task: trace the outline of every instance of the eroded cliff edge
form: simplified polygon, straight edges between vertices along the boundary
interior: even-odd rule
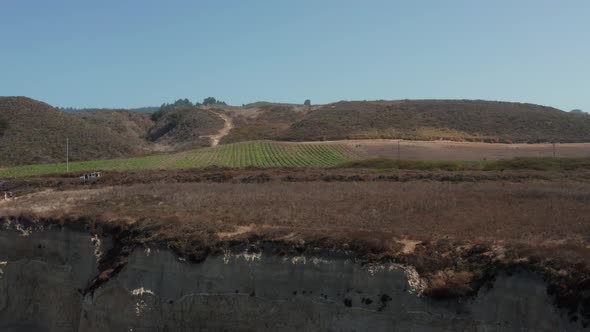
[[[276,242],[231,242],[198,257],[187,255],[170,244],[132,242],[138,235],[129,230],[95,229],[79,223],[35,222],[4,218],[0,235],[0,330],[7,331],[112,331],[219,330],[328,330],[351,331],[359,330],[448,331],[570,331],[583,329],[583,320],[571,320],[572,316],[555,305],[555,297],[548,294],[548,284],[537,274],[519,269],[500,271],[480,285],[475,293],[462,297],[437,297],[420,295],[424,281],[412,266],[389,260],[372,261],[361,258],[352,251],[309,246],[296,248]]]

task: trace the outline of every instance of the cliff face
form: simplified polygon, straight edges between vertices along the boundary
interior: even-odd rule
[[[394,264],[360,265],[341,253],[295,256],[271,254],[269,250],[253,254],[239,251],[209,257],[199,264],[189,263],[166,250],[149,247],[133,250],[124,268],[92,291],[85,291],[91,281],[99,274],[98,261],[112,246],[110,239],[94,237],[85,232],[69,230],[57,226],[33,229],[17,224],[5,225],[0,234],[0,331],[163,331],[222,330],[313,331],[326,330],[349,331],[369,330],[380,331],[556,331],[581,329],[578,323],[569,321],[552,303],[543,281],[531,274],[502,275],[472,299],[440,301],[418,296],[413,292],[422,286],[412,270]]]

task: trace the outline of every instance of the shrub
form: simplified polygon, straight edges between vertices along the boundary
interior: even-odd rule
[[[175,101],[175,102],[171,104],[165,103],[160,106],[159,110],[155,112],[151,115],[151,119],[156,122],[159,120],[170,110],[181,107],[192,107],[200,105],[197,103],[193,104],[189,99],[185,98],[186,99],[179,99]]]
[[[590,158],[562,158],[540,157],[519,157],[517,158],[507,159],[491,162],[484,167],[485,170],[502,170],[506,169],[515,170],[537,170],[541,171],[562,170],[590,170]]]
[[[430,161],[408,160],[397,160],[385,158],[376,158],[370,159],[347,162],[338,167],[349,168],[358,168],[381,169],[400,169],[423,170],[435,170],[454,171],[469,170],[478,168],[479,162],[455,161]]]
[[[384,158],[380,158],[352,161],[339,165],[339,167],[346,168],[387,169],[427,170],[434,171],[438,170],[451,171],[480,170],[489,171],[520,170],[555,171],[590,170],[590,158],[563,158],[541,157],[518,157],[516,158],[485,162],[467,161],[429,161],[407,160],[399,160]]]
[[[226,103],[222,101],[218,100],[215,99],[217,98],[212,97],[208,97],[203,100],[203,105],[207,106],[208,105],[226,105]]]

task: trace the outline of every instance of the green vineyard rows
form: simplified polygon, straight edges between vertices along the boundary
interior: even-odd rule
[[[234,167],[327,167],[358,159],[357,155],[344,145],[333,143],[303,143],[264,141],[254,141],[250,142],[243,142],[170,154],[154,155],[136,158],[77,162],[70,163],[70,172],[110,170],[175,169],[190,168],[199,168],[211,166]],[[0,169],[0,177],[13,177],[60,173],[64,173],[66,169],[65,162],[56,164],[31,165]]]

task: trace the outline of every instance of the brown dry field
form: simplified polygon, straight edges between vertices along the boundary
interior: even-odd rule
[[[518,157],[553,157],[553,145],[549,143],[545,144],[513,144],[446,141],[413,141],[399,140],[401,159],[410,160],[468,160],[472,161],[483,160],[494,160]],[[387,158],[398,158],[398,140],[374,139],[370,140],[354,140],[313,142],[313,144],[343,144],[348,146],[360,156],[366,158],[382,157]],[[565,143],[556,145],[556,157],[590,157],[590,143]]]
[[[355,169],[337,168],[252,168],[232,168],[211,167],[200,169],[172,170],[102,171],[102,176],[99,180],[81,181],[78,177],[83,173],[77,172],[66,174],[55,174],[7,179],[0,183],[0,192],[9,191],[21,196],[34,192],[48,189],[59,190],[68,190],[110,187],[123,185],[148,184],[164,185],[178,183],[220,183],[239,184],[262,183],[310,183],[314,182],[325,183],[353,182],[364,183],[380,182],[397,183],[417,182],[440,183],[567,183],[590,182],[590,171],[584,170],[561,171],[512,170],[476,171],[447,171]]]
[[[75,219],[80,218],[130,224],[149,228],[159,238],[171,240],[215,240],[217,232],[234,232],[240,227],[251,232],[308,237],[332,237],[354,241],[356,235],[384,249],[395,248],[399,239],[430,241],[443,238],[466,242],[527,244],[537,246],[560,246],[584,248],[590,245],[590,183],[458,183],[346,183],[270,183],[260,184],[204,183],[165,183],[56,191],[48,190],[26,195],[0,204],[0,216],[33,215],[37,217],[59,219]],[[587,258],[587,252],[583,250],[580,257]]]

